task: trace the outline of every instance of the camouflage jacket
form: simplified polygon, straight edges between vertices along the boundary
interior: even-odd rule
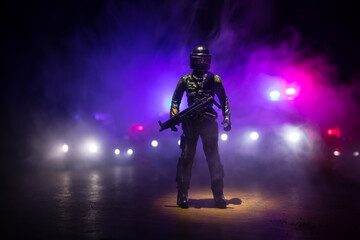
[[[193,73],[189,73],[182,77],[181,77],[173,94],[170,112],[170,117],[176,115],[179,111],[179,106],[181,102],[184,92],[186,91],[188,106],[192,105],[196,100],[204,97],[215,96],[215,93],[218,97],[222,107],[222,111],[224,118],[230,118],[230,110],[227,96],[224,88],[223,83],[220,77],[210,72],[208,72],[201,77],[194,76]],[[214,112],[212,107],[210,111]]]

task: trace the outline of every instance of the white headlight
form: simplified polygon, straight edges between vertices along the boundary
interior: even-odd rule
[[[119,149],[115,149],[114,152],[117,156],[118,155],[120,154],[120,150]]]
[[[287,135],[287,139],[289,142],[293,142],[294,143],[299,141],[300,139],[300,133],[295,131],[291,132],[290,131]]]
[[[259,136],[258,132],[254,131],[252,132],[251,132],[249,136],[251,140],[256,141],[259,137]]]
[[[128,155],[132,155],[134,153],[133,149],[128,149],[127,152]]]
[[[359,151],[358,153],[357,151],[353,153],[353,156],[357,157],[358,155],[359,157]]]
[[[66,144],[65,143],[62,147],[62,151],[66,153],[67,151],[68,153],[69,148],[70,147]]]
[[[222,133],[224,134],[221,134],[221,140],[223,141],[227,141],[228,139],[228,135],[226,133]]]
[[[158,141],[154,140],[151,142],[152,147],[157,147],[158,145]]]
[[[335,150],[334,153],[333,151],[334,156],[340,156],[341,155],[340,151]]]
[[[95,153],[98,152],[98,148],[97,144],[93,143],[89,143],[88,148],[88,149],[91,153]]]

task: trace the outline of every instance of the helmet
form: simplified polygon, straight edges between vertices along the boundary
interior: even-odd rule
[[[211,60],[211,56],[207,47],[203,46],[199,46],[195,48],[194,48],[191,54],[190,55],[190,67],[191,69],[208,70],[210,69]]]

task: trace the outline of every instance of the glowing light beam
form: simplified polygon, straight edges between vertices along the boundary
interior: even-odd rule
[[[133,148],[132,150],[131,148],[127,150],[127,154],[130,155],[132,155],[134,153]]]
[[[114,152],[117,156],[118,155],[120,154],[120,150],[119,149],[115,149]]]
[[[98,151],[98,147],[97,144],[94,143],[90,143],[88,146],[88,150],[92,153],[96,153]]]
[[[227,141],[228,139],[228,135],[226,133],[222,133],[224,134],[221,134],[221,140],[223,141]]]
[[[65,143],[62,147],[62,151],[66,153],[68,152],[69,148],[70,147],[66,144]]]
[[[336,150],[333,152],[334,156],[340,156],[341,155],[340,151]]]
[[[254,131],[249,134],[250,139],[254,141],[258,140],[259,136],[258,132]]]
[[[269,94],[271,102],[272,101],[278,101],[280,98],[280,92],[277,90],[271,90]]]
[[[289,132],[287,136],[287,140],[290,142],[296,143],[297,142],[300,140],[300,135],[299,133],[294,131],[295,132]]]
[[[143,131],[144,130],[144,126],[142,125],[138,125],[137,127],[136,125],[136,130],[139,131]]]
[[[293,88],[287,88],[285,91],[286,95],[294,95],[296,92],[297,91]]]
[[[151,142],[152,147],[157,147],[158,145],[158,141],[154,140]]]

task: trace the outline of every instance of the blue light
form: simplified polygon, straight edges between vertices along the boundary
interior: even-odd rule
[[[77,121],[78,120],[82,117],[81,116],[80,114],[76,114],[73,116],[73,120]]]
[[[107,119],[108,117],[108,115],[103,113],[95,113],[94,115],[94,119],[98,121],[102,121]]]
[[[271,102],[272,101],[278,101],[280,98],[280,92],[277,90],[272,90],[269,94]]]

